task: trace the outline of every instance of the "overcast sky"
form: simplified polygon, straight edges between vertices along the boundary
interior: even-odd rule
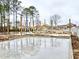
[[[63,23],[63,24],[68,22],[68,18],[71,18],[72,22],[76,24],[79,24],[79,0],[18,0],[23,2],[20,4],[24,7],[28,7],[32,5],[36,7],[37,9],[38,11],[39,9],[40,16],[40,20],[44,21],[42,20],[46,19],[48,23],[49,20],[49,17],[52,15],[57,14],[61,16],[61,23]]]

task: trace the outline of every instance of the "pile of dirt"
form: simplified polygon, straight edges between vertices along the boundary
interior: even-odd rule
[[[72,41],[72,45],[73,49],[74,59],[79,59],[79,38],[77,36],[73,36],[73,34],[71,37]]]
[[[77,36],[71,36],[73,49],[79,49],[79,40]]]

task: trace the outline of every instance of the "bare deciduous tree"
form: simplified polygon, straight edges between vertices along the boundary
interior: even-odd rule
[[[60,17],[61,19],[60,15],[56,14],[52,16],[53,21],[55,25],[56,26],[57,26],[57,22],[58,24]]]

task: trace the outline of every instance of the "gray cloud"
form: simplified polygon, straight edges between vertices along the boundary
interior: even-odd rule
[[[79,17],[78,18],[79,14],[79,0],[19,0],[22,1],[23,5],[22,3],[22,6],[27,7],[31,5],[33,5],[39,10],[40,14],[40,17],[42,21],[44,18],[48,19],[50,15],[57,14],[61,15],[62,19],[64,19],[65,22],[69,21],[67,20],[69,16],[71,18],[73,23],[79,23],[79,19],[78,21]]]

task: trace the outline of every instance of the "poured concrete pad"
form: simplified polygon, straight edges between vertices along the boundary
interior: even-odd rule
[[[0,42],[0,59],[72,59],[72,52],[71,49],[72,51],[71,45],[71,41],[69,37],[69,39],[63,38],[56,38],[48,37],[50,38],[40,37],[27,37],[25,38],[17,39],[10,41]]]

